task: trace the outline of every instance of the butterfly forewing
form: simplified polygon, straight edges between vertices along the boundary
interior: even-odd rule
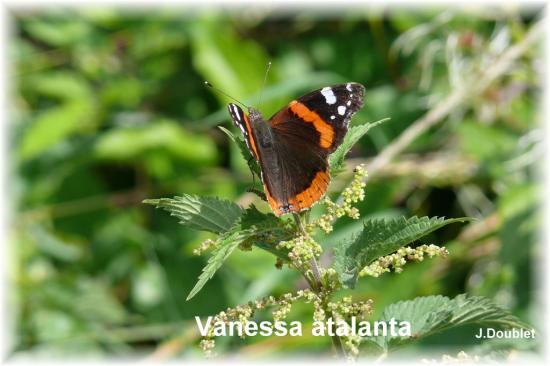
[[[316,130],[317,136],[316,144],[332,153],[342,142],[352,117],[363,105],[363,101],[365,89],[360,83],[346,83],[319,89],[294,100],[274,115],[269,121],[276,132],[283,135],[300,134],[297,130]],[[312,133],[303,133],[301,137],[308,138],[314,137]]]
[[[252,126],[248,117],[240,107],[235,104],[231,103],[227,105],[231,117],[234,123],[240,130],[244,138],[246,144],[248,148],[253,156],[258,162],[260,161],[257,147],[255,141],[253,137],[253,133]]]

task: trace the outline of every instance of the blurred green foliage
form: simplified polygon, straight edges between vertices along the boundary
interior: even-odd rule
[[[304,285],[292,271],[275,269],[273,257],[261,251],[234,253],[200,294],[188,302],[184,301],[206,260],[190,253],[206,236],[177,226],[174,219],[140,203],[144,198],[167,197],[188,193],[223,197],[245,205],[255,198],[244,191],[252,185],[250,172],[237,147],[215,126],[231,127],[225,108],[227,99],[204,87],[204,79],[244,102],[257,105],[267,62],[273,61],[260,108],[267,117],[300,93],[334,83],[356,81],[367,86],[366,104],[354,119],[355,124],[390,117],[391,121],[373,129],[354,149],[349,156],[359,162],[378,153],[414,121],[459,86],[465,75],[490,67],[501,52],[524,38],[536,13],[496,9],[467,12],[426,9],[416,11],[360,9],[335,15],[309,13],[281,14],[254,7],[238,11],[162,8],[145,12],[104,8],[73,10],[53,7],[14,13],[15,30],[9,48],[13,69],[12,111],[10,125],[10,199],[14,208],[10,236],[11,255],[9,300],[14,320],[13,352],[17,355],[147,355],[155,360],[197,354],[194,315],[207,315],[267,294],[285,292]],[[354,294],[373,299],[377,318],[388,304],[420,295],[468,293],[490,297],[522,319],[534,323],[539,310],[534,305],[537,256],[542,252],[537,243],[539,191],[536,163],[542,155],[542,132],[537,120],[541,56],[536,47],[522,57],[507,75],[478,97],[464,103],[442,123],[410,145],[405,154],[370,180],[361,210],[368,217],[423,216],[476,217],[480,220],[466,226],[450,226],[431,235],[434,243],[448,246],[451,259],[412,264],[404,272],[360,281]],[[217,346],[253,357],[327,348],[329,338],[265,339],[259,337],[243,341],[227,338]],[[472,339],[466,331],[449,333],[421,342],[419,350],[435,344],[462,350]],[[362,223],[343,220],[324,244],[331,246]],[[294,309],[292,317],[305,320],[311,317],[308,307]],[[332,186],[341,187],[347,177],[344,173]]]

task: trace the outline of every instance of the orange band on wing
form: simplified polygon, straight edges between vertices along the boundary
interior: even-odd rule
[[[251,147],[253,151],[253,153],[257,161],[259,161],[259,154],[258,154],[255,142],[254,135],[252,134],[252,130],[251,128],[249,119],[247,115],[243,113],[244,118],[246,127],[248,132],[249,139]]]
[[[325,194],[329,183],[330,178],[328,170],[316,172],[317,173],[308,187],[295,196],[288,199],[286,203],[281,203],[271,196],[268,187],[264,183],[264,190],[269,204],[274,213],[278,216],[286,213],[295,212],[299,212],[312,206]]]
[[[332,146],[334,139],[334,130],[332,126],[324,121],[318,114],[311,110],[303,104],[299,102],[294,100],[289,105],[292,112],[305,121],[312,123],[315,129],[319,132],[320,136],[320,145],[324,148],[329,148]]]
[[[325,171],[320,171],[316,174],[309,187],[304,190],[289,200],[289,204],[292,204],[296,212],[306,209],[310,207],[314,204],[326,193],[328,185],[330,178],[327,170]]]
[[[266,197],[271,208],[277,216],[281,216],[282,212],[280,208],[281,204],[276,200],[272,197],[267,186],[267,185],[264,184],[264,191],[266,195]]]

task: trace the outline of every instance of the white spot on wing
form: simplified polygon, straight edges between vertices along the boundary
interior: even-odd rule
[[[351,104],[351,100],[347,102],[347,106],[350,106]]]
[[[231,105],[232,110],[233,108],[233,113],[236,119],[240,121],[240,117],[236,105],[232,104]]]
[[[238,126],[243,134],[246,136],[247,134],[247,132],[242,124],[238,124]]]
[[[338,114],[343,116],[344,115],[346,111],[346,107],[344,106],[338,106]]]
[[[330,105],[336,103],[336,97],[330,87],[326,87],[321,90],[321,94],[325,97],[326,103]]]
[[[347,83],[346,88],[347,90],[351,92],[352,90],[351,83]]]
[[[334,114],[333,116],[332,114],[330,117],[331,120],[334,120],[335,118]]]

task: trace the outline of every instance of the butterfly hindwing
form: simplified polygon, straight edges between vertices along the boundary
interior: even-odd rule
[[[303,140],[301,136],[291,135],[285,136],[274,134],[274,140],[277,147],[274,152],[275,158],[278,163],[279,169],[275,172],[271,170],[266,170],[263,175],[264,184],[271,208],[278,216],[290,212],[299,212],[308,208],[321,199],[326,192],[330,178],[326,151],[310,141]]]

